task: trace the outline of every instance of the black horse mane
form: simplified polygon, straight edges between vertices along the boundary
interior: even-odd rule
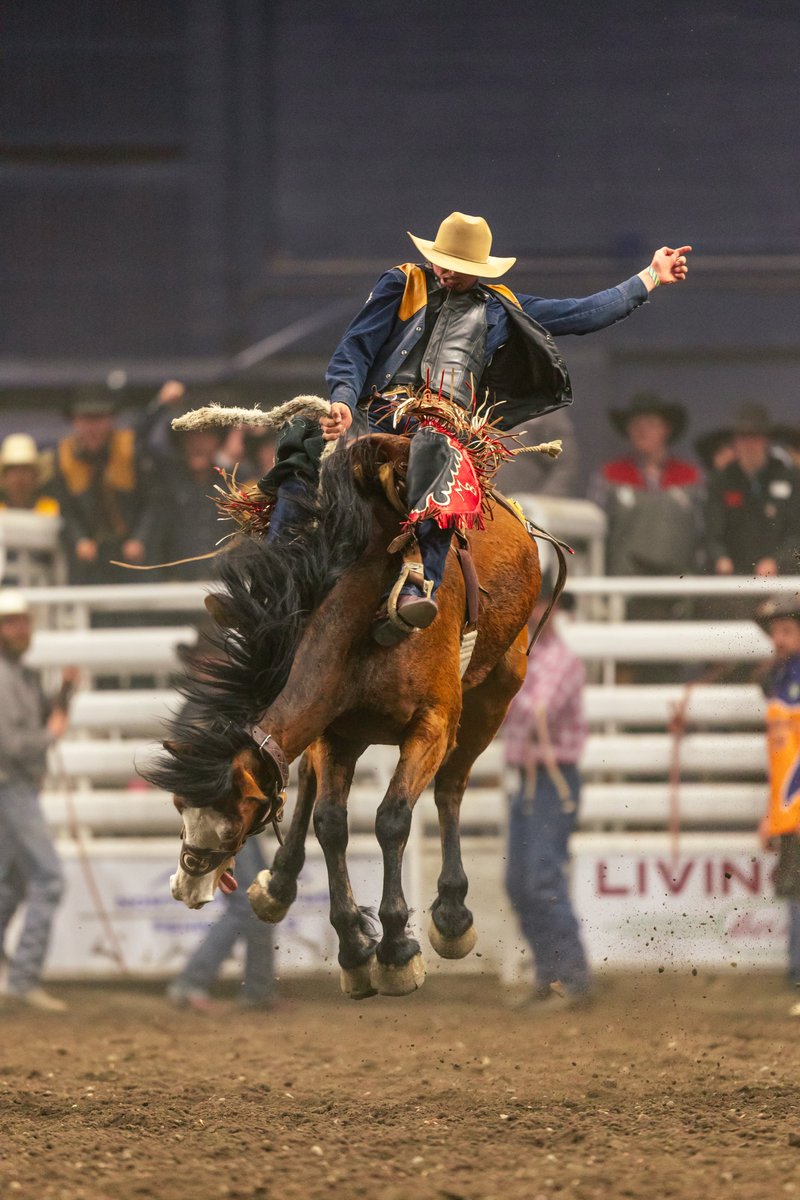
[[[140,773],[149,783],[180,796],[189,806],[207,806],[224,797],[231,789],[231,761],[238,750],[251,743],[242,726],[255,719],[279,696],[287,681],[298,645],[313,613],[346,570],[364,554],[371,530],[371,504],[362,483],[374,478],[376,453],[365,439],[324,459],[318,490],[301,501],[302,520],[270,542],[246,538],[222,558],[217,574],[224,588],[225,613],[231,628],[217,630],[208,638],[212,649],[192,666],[178,686],[186,701],[180,713],[168,723],[164,754]],[[353,472],[354,458],[361,469]]]

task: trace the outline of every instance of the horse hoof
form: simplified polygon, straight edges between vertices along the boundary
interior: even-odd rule
[[[424,961],[421,953],[417,953],[405,964],[398,965],[388,964],[383,964],[376,960],[372,975],[373,984],[381,995],[394,996],[401,996],[409,994],[421,987],[425,979],[426,974]]]
[[[432,917],[428,929],[429,940],[435,952],[444,959],[460,959],[466,957],[473,949],[477,941],[477,935],[473,924],[461,935],[454,938],[446,938],[438,929]]]
[[[371,977],[376,965],[376,960],[374,954],[370,959],[355,968],[340,968],[340,989],[349,999],[358,1000],[368,998],[377,994],[377,988],[373,985]]]
[[[288,911],[289,905],[280,904],[269,892],[269,883],[273,874],[267,869],[262,869],[248,888],[247,894],[252,910],[259,919],[267,923],[276,924],[282,920]]]

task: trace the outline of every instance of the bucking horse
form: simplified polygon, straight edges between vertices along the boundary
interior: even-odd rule
[[[472,766],[496,734],[526,671],[526,625],[542,583],[537,549],[523,519],[510,507],[491,502],[484,528],[471,528],[464,538],[480,584],[474,645],[464,677],[461,650],[469,588],[454,549],[449,555],[435,621],[389,649],[371,638],[372,620],[399,573],[403,518],[396,501],[408,462],[409,439],[391,434],[367,434],[324,457],[317,491],[307,499],[303,521],[286,538],[241,538],[219,561],[220,590],[206,601],[217,620],[221,650],[184,680],[192,717],[176,717],[170,725],[162,757],[143,773],[154,784],[171,792],[183,822],[180,864],[170,883],[173,897],[196,909],[211,900],[217,887],[230,891],[235,857],[245,840],[281,815],[289,765],[300,756],[296,802],[290,823],[270,871],[262,871],[248,890],[253,909],[262,920],[279,923],[295,899],[311,815],[328,870],[331,922],[338,935],[342,990],[351,998],[411,993],[425,978],[420,945],[410,932],[400,870],[416,801],[433,780],[443,858],[428,930],[431,944],[440,957],[464,958],[477,942],[460,848],[459,811]],[[399,746],[399,757],[387,791],[376,808],[375,831],[383,858],[383,884],[377,922],[355,899],[347,872],[348,795],[358,758],[372,744]]]

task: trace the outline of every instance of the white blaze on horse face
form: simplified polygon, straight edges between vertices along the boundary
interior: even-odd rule
[[[230,820],[213,808],[207,807],[194,808],[182,807],[181,812],[184,824],[184,844],[197,848],[217,851],[230,842]],[[199,908],[212,900],[221,875],[235,861],[232,856],[202,875],[196,876],[187,874],[180,865],[170,880],[170,890],[173,898],[183,902],[190,908]]]

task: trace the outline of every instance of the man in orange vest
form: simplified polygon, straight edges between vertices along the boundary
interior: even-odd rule
[[[788,971],[792,985],[800,988],[800,596],[785,595],[766,602],[758,608],[756,619],[773,643],[773,664],[763,686],[768,703],[766,715],[770,789],[767,812],[760,825],[761,841],[766,847],[773,838],[779,840],[779,859],[774,879],[776,895],[787,899],[789,920]],[[800,1001],[792,1007],[792,1015],[800,1016]]]

